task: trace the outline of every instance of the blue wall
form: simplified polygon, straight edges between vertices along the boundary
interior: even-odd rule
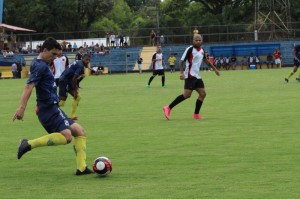
[[[221,56],[219,55],[227,56],[231,56],[233,53],[237,56],[245,56],[243,55],[249,56],[251,52],[255,55],[257,54],[260,56],[265,56],[269,53],[273,53],[274,49],[278,47],[281,52],[283,62],[283,66],[291,66],[293,63],[293,58],[292,51],[295,44],[300,44],[300,40],[296,40],[294,41],[285,41],[267,42],[231,43],[224,43],[208,44],[204,42],[203,47],[210,55],[217,54],[214,56]],[[167,46],[163,48],[164,58],[166,62],[171,53],[177,53],[176,57],[178,61],[181,57],[181,56],[184,51],[188,45],[182,46]]]

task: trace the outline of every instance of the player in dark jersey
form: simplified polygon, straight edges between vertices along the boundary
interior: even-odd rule
[[[41,52],[36,60],[32,62],[30,69],[30,76],[24,89],[20,102],[20,104],[13,117],[13,121],[18,120],[23,120],[25,110],[29,99],[33,89],[36,88],[36,93],[39,121],[48,133],[49,134],[35,139],[28,140],[23,138],[21,141],[18,149],[17,158],[20,159],[26,152],[39,147],[47,146],[64,145],[70,143],[74,136],[74,146],[76,157],[77,168],[76,175],[80,175],[94,173],[89,169],[87,168],[86,161],[86,134],[83,128],[68,117],[58,106],[59,99],[57,95],[54,77],[49,65],[56,56],[59,48],[59,43],[53,38],[47,38],[44,42],[42,46]]]
[[[83,52],[84,50],[82,46],[81,47],[80,45],[79,50],[75,56],[75,60],[81,60],[82,58]]]
[[[85,67],[88,67],[88,65],[90,61],[90,55],[88,54],[84,54],[82,58],[82,60],[76,61],[73,64],[69,65],[69,68],[65,70],[62,74],[59,79],[59,99],[60,97],[59,106],[63,107],[67,98],[68,93],[70,93],[73,97],[71,116],[71,119],[76,120],[77,120],[77,118],[76,114],[78,105],[81,98],[81,96],[79,92],[79,81],[81,81],[84,77]]]
[[[157,50],[152,57],[152,63],[153,71],[153,75],[149,78],[148,83],[146,86],[148,88],[150,88],[150,85],[153,79],[158,75],[162,76],[161,83],[162,81],[162,88],[166,88],[165,83],[165,69],[164,71],[165,64],[163,59],[163,55],[161,51],[161,46],[159,46],[158,45]]]
[[[199,113],[203,102],[205,98],[206,94],[204,83],[200,75],[200,67],[203,61],[209,66],[214,69],[215,73],[219,76],[220,74],[216,67],[212,64],[206,56],[205,51],[201,48],[202,42],[202,36],[198,34],[194,34],[193,41],[193,46],[187,48],[183,54],[179,62],[180,70],[180,79],[185,81],[184,90],[183,94],[178,96],[169,106],[165,106],[163,109],[165,117],[169,120],[170,118],[170,113],[171,109],[175,107],[175,106],[191,96],[193,91],[196,90],[198,94],[198,97],[196,101],[195,110],[193,115],[193,119],[200,119],[202,118]],[[184,68],[184,63],[185,65],[185,71]]]
[[[287,83],[289,82],[289,78],[295,73],[296,73],[300,65],[300,45],[298,44],[297,46],[296,44],[293,50],[293,59],[294,57],[293,61],[294,61],[293,69],[290,73],[285,79],[286,84]],[[300,81],[300,72],[298,76],[296,79],[299,83]]]

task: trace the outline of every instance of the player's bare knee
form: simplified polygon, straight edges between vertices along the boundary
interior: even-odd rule
[[[67,142],[68,145],[72,140],[72,135],[70,131],[65,131],[61,132],[61,133],[65,138]]]
[[[191,97],[191,94],[184,94],[184,98],[187,99]]]
[[[75,123],[70,126],[70,127],[72,134],[72,136],[76,137],[79,136],[86,136],[86,132],[85,131],[78,123]]]

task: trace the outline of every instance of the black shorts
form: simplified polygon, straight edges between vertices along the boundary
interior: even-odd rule
[[[59,96],[63,97],[67,97],[68,96],[68,92],[69,94],[73,89],[74,91],[74,89],[71,83],[70,83],[63,81],[59,81]]]
[[[174,68],[174,65],[170,65],[170,68]]]
[[[153,75],[165,75],[164,69],[159,69],[157,70],[153,70]]]
[[[294,66],[299,67],[300,66],[300,62],[296,59],[294,59]]]
[[[204,83],[202,79],[192,78],[189,78],[185,79],[185,82],[184,89],[194,90],[198,88],[205,88]]]
[[[59,132],[66,129],[67,129],[71,128],[69,127],[75,122],[69,118],[68,117],[59,107],[57,104],[52,104],[54,105],[47,105],[49,106],[42,105],[38,105],[38,117],[40,122],[44,128],[48,133]]]

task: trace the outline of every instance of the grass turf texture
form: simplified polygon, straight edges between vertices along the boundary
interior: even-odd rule
[[[40,148],[31,151],[17,161],[16,155],[19,138],[31,138],[41,137],[45,132],[35,115],[35,93],[33,93],[25,113],[24,121],[11,122],[11,118],[18,106],[25,80],[0,80],[1,101],[0,105],[1,147],[1,167],[0,190],[1,198],[28,198],[32,199],[69,198],[75,199],[114,198],[126,199],[189,198],[271,199],[278,198],[299,198],[300,175],[299,118],[299,83],[295,81],[295,74],[287,85],[283,78],[290,72],[290,69],[227,71],[221,71],[220,77],[212,73],[201,73],[206,86],[207,96],[201,110],[203,121],[191,120],[196,100],[196,93],[189,99],[181,103],[171,111],[171,121],[166,121],[161,108],[174,100],[183,91],[183,81],[179,81],[179,73],[166,73],[166,84],[168,88],[161,88],[161,77],[156,77],[153,81],[150,89],[145,88],[151,73],[138,74],[95,76],[86,78],[81,85],[82,98],[78,111],[79,122],[88,132],[88,155],[87,162],[90,168],[94,159],[99,156],[107,156],[113,161],[113,171],[108,177],[100,178],[95,175],[75,176],[75,160],[72,145]],[[70,98],[63,109],[69,114],[71,106]]]

